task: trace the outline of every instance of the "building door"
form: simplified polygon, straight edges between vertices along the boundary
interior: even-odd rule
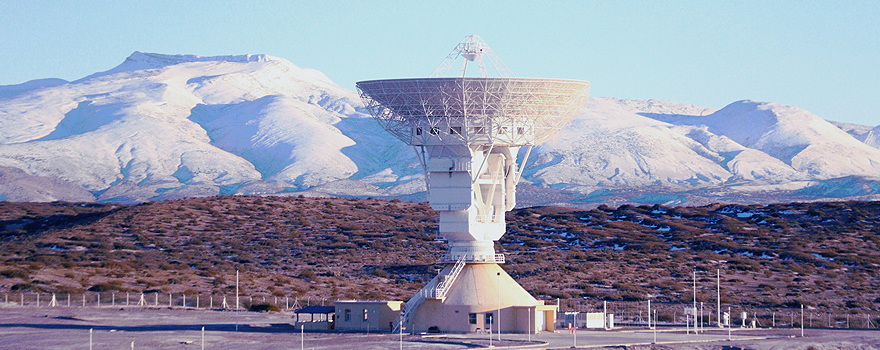
[[[539,331],[544,331],[546,330],[545,325],[545,321],[546,315],[544,311],[535,311],[534,318],[534,324],[536,332]]]

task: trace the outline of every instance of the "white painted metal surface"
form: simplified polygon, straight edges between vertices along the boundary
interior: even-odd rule
[[[513,78],[509,71],[478,36],[467,36],[432,75],[445,74],[457,58],[463,57],[462,76],[455,78],[428,78],[358,81],[357,87],[368,110],[385,130],[415,148],[426,174],[429,204],[440,214],[439,235],[449,242],[443,262],[454,262],[462,258],[469,262],[504,262],[495,255],[494,244],[505,232],[504,214],[516,206],[515,188],[532,147],[549,139],[571,120],[587,100],[590,84],[583,81],[556,79]],[[466,65],[471,61],[480,62],[482,78],[463,77]],[[488,58],[501,77],[489,78],[482,62],[483,58]],[[521,147],[528,147],[524,157],[516,159]]]

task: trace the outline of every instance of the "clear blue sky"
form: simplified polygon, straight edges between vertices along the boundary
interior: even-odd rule
[[[427,76],[465,35],[480,35],[516,76],[581,79],[592,82],[592,95],[631,99],[659,99],[720,108],[733,101],[744,99],[776,102],[803,108],[827,119],[871,125],[880,124],[880,1],[501,1],[40,1],[4,0],[0,5],[0,85],[17,84],[33,79],[54,77],[72,80],[119,65],[132,51],[210,55],[263,53],[286,58],[297,65],[320,70],[342,86],[352,89],[357,80]]]

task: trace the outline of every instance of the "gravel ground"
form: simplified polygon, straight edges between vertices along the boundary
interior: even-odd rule
[[[0,349],[89,349],[90,329],[94,349],[130,349],[133,341],[135,349],[202,349],[201,328],[205,327],[205,349],[300,349],[301,334],[291,323],[292,314],[212,311],[157,308],[0,308]],[[388,334],[368,334],[310,333],[306,332],[302,339],[306,349],[357,349],[362,350],[399,348],[399,336]],[[425,339],[419,336],[403,336],[405,349],[460,349],[469,347],[459,340]]]
[[[772,336],[766,339],[698,344],[677,344],[673,345],[629,347],[626,349],[659,349],[708,350],[738,350],[742,349],[769,350],[804,350],[811,349],[815,350],[850,349],[880,349],[880,330],[844,330],[822,329],[806,329],[803,338],[799,337],[800,330],[780,329],[778,330],[767,330],[738,332],[739,336],[750,333],[763,336]]]

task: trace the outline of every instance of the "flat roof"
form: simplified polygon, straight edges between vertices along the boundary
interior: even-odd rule
[[[316,305],[314,306],[308,306],[304,308],[295,311],[296,314],[306,313],[313,314],[326,314],[335,313],[335,306],[322,306]]]

